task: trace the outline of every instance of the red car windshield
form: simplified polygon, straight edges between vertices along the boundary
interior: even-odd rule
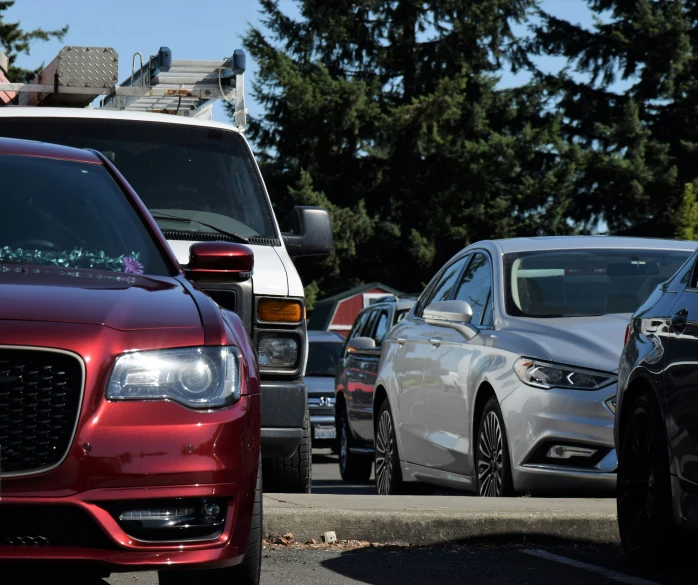
[[[0,155],[0,264],[44,265],[68,268],[91,269],[132,274],[169,275],[168,268],[151,235],[129,200],[102,165],[17,155]]]

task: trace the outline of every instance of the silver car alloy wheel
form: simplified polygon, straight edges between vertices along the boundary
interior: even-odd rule
[[[393,427],[390,412],[384,411],[380,418],[376,435],[376,448],[375,469],[377,489],[378,493],[384,495],[388,495],[392,481],[392,475],[394,471],[392,468],[394,447],[393,438]]]
[[[504,460],[502,431],[499,419],[494,411],[489,411],[482,423],[479,435],[478,448],[478,469],[479,491],[481,496],[492,497],[501,496],[503,489],[503,471]]]

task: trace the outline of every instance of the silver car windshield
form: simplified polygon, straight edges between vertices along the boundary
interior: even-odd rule
[[[640,249],[579,249],[526,252],[505,254],[504,261],[506,311],[511,316],[543,318],[567,317],[633,313],[657,286],[670,278],[692,253],[688,251]]]
[[[138,194],[153,215],[168,239],[198,239],[201,233],[212,234],[229,233],[247,239],[278,239],[272,217],[272,213],[250,150],[242,137],[236,132],[203,126],[146,122],[120,119],[32,118],[3,118],[2,136],[36,140],[101,151],[112,160]],[[167,233],[176,231],[180,236]]]

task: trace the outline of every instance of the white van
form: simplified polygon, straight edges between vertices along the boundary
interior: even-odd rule
[[[45,70],[52,86],[41,85],[43,76],[21,87],[0,83],[0,89],[19,89],[12,103],[0,108],[0,136],[43,141],[98,150],[111,159],[148,207],[186,272],[191,244],[202,241],[225,241],[245,244],[254,251],[254,274],[250,280],[234,280],[227,276],[190,277],[220,305],[238,313],[258,351],[262,398],[262,449],[265,491],[310,493],[311,478],[311,441],[306,388],[303,381],[308,349],[303,287],[292,259],[304,255],[327,255],[334,247],[329,217],[324,209],[313,207],[294,208],[292,233],[281,233],[256,160],[243,134],[245,117],[242,84],[244,54],[239,51],[223,62],[172,61],[170,52],[164,47],[123,85],[105,89],[104,78],[90,85],[90,71],[95,53],[113,58],[113,50],[101,48],[67,47],[71,60],[57,58]],[[212,101],[231,96],[236,102],[236,125],[209,120]],[[81,72],[93,94],[107,96],[101,108],[85,107],[97,97],[66,82],[75,71],[76,56],[83,56]],[[37,88],[54,92],[37,93]]]

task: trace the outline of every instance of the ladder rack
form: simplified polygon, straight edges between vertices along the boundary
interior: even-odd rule
[[[16,96],[10,105],[70,107],[89,107],[94,100],[102,96],[99,109],[122,110],[168,114],[199,118],[210,119],[213,103],[220,99],[234,104],[234,125],[244,132],[247,111],[245,107],[244,90],[245,52],[236,49],[231,57],[218,61],[172,60],[172,52],[164,46],[144,64],[141,52],[133,55],[131,77],[117,86],[118,57],[114,49],[101,47],[63,47],[55,59],[31,81],[26,83],[4,83],[0,70],[0,92],[15,92]],[[136,69],[137,56],[141,62]]]

